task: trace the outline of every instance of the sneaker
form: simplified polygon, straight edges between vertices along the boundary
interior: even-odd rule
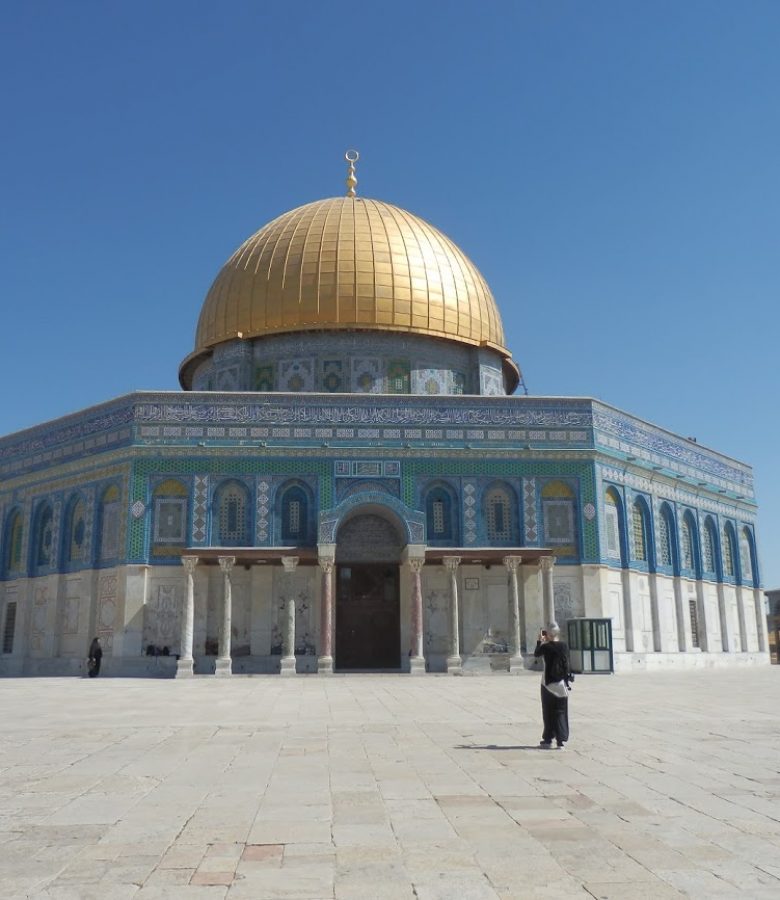
[[[551,749],[552,745],[552,741],[545,741],[543,740],[539,742],[539,748],[542,749]]]
[[[558,742],[556,745],[556,749],[559,750],[564,750],[566,746],[564,742]]]

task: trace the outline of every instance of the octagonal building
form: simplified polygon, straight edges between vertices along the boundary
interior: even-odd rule
[[[97,635],[104,646],[103,674],[172,676],[376,671],[473,673],[519,672],[528,666],[539,627],[593,620],[610,629],[614,669],[768,663],[755,535],[755,502],[751,467],[591,398],[514,395],[523,378],[506,345],[498,304],[472,260],[432,224],[389,203],[355,196],[352,174],[348,196],[317,201],[280,215],[243,243],[219,272],[199,311],[193,351],[178,368],[183,392],[137,392],[0,439],[0,675],[83,673],[89,643]]]

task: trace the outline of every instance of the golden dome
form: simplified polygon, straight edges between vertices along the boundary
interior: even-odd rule
[[[364,197],[340,197],[316,201],[282,214],[247,240],[223,266],[207,295],[200,314],[194,352],[181,364],[181,383],[190,381],[193,368],[215,345],[228,340],[311,330],[378,330],[426,335],[475,346],[488,346],[500,353],[516,385],[515,367],[504,347],[504,333],[497,306],[488,286],[475,266],[450,239],[425,221],[393,205]]]

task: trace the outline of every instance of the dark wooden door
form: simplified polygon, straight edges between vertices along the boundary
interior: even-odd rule
[[[338,669],[400,669],[400,615],[398,565],[342,564],[337,567],[336,628],[335,664]]]

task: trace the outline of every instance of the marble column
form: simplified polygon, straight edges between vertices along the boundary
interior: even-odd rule
[[[235,562],[235,557],[219,557],[218,562],[223,575],[223,590],[222,623],[219,638],[218,656],[215,663],[215,676],[232,676],[231,640],[232,618],[232,595],[231,572]]]
[[[333,674],[333,580],[334,558],[319,556],[318,563],[322,571],[321,582],[320,611],[320,654],[318,660],[318,674]]]
[[[509,670],[511,674],[519,672],[525,669],[522,653],[522,625],[518,579],[518,569],[522,562],[522,556],[508,556],[503,558],[503,562],[508,574],[510,610],[510,635],[511,641],[509,665]]]
[[[421,580],[421,571],[425,561],[425,557],[409,557],[408,562],[411,574],[411,602],[410,657],[410,674],[415,675],[425,674],[426,668],[423,645],[423,602]]]
[[[194,621],[194,572],[199,558],[192,556],[182,556],[181,561],[186,573],[186,588],[181,621],[180,651],[177,666],[176,677],[191,677],[194,672],[193,647]]]
[[[555,562],[555,557],[551,555],[540,557],[539,562],[541,570],[543,574],[543,592],[544,628],[556,621],[554,603],[553,570]]]
[[[296,676],[295,640],[296,608],[293,578],[299,561],[299,557],[282,557],[282,562],[284,569],[284,587],[283,592],[284,606],[283,629],[283,653],[281,661],[280,672],[282,676]]]
[[[443,557],[443,562],[450,574],[450,640],[449,653],[447,659],[447,669],[448,673],[456,675],[462,674],[462,661],[460,653],[459,624],[458,581],[457,571],[461,561],[461,557]]]

